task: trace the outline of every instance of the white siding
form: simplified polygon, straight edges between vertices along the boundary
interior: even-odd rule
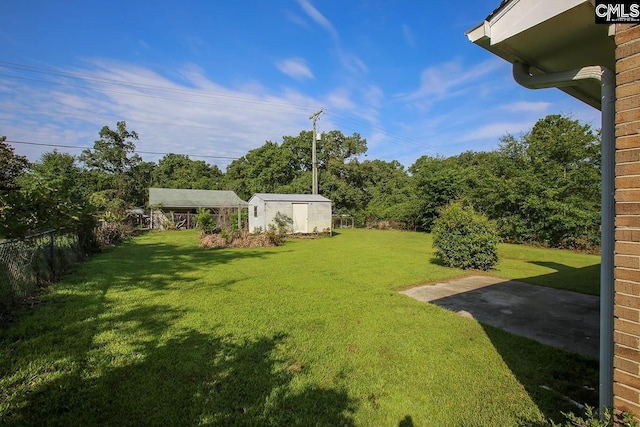
[[[331,231],[331,201],[314,201],[305,203],[293,197],[293,201],[277,200],[264,200],[255,194],[249,201],[249,231],[253,233],[256,229],[260,228],[264,231],[268,230],[270,224],[276,225],[273,220],[276,214],[280,212],[293,219],[293,204],[307,204],[308,208],[307,217],[307,228],[306,232],[311,233],[327,231]],[[292,232],[303,232],[305,230],[293,229]]]
[[[263,201],[259,199],[253,199],[249,205],[249,232],[253,233],[259,229],[263,231],[267,230],[267,225],[265,210],[265,206]]]
[[[308,228],[310,232],[322,232],[331,230],[332,222],[332,215],[331,202],[312,202],[309,207],[308,216]]]

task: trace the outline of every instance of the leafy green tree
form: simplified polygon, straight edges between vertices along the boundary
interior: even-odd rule
[[[600,182],[600,146],[598,136],[591,130],[590,126],[560,115],[550,115],[538,121],[526,137],[527,151],[533,167],[544,184],[544,190],[541,194],[540,206],[548,225],[546,229],[541,230],[541,237],[544,242],[554,246],[579,245],[586,240],[593,240],[598,233],[599,224]]]
[[[83,173],[76,164],[76,160],[72,155],[54,151],[44,153],[39,161],[34,163],[18,179],[19,190],[12,191],[6,213],[6,220],[2,221],[4,234],[12,236],[23,236],[29,233],[42,230],[67,226],[78,227],[92,224],[93,207],[88,202],[88,192],[83,180]]]
[[[100,139],[94,142],[94,148],[83,150],[79,158],[91,174],[93,183],[96,191],[115,190],[114,197],[124,200],[128,204],[135,204],[136,197],[132,188],[134,184],[134,170],[142,161],[139,155],[135,153],[135,140],[138,140],[138,134],[134,131],[128,131],[124,121],[118,121],[114,130],[105,125],[99,132]]]
[[[380,220],[400,223],[403,228],[415,229],[418,214],[417,207],[417,201],[410,183],[410,179],[402,164],[395,160],[388,162],[377,160],[371,161],[367,160],[360,164],[358,176],[359,184],[365,194],[366,201],[365,216],[367,222]]]
[[[319,164],[319,168],[339,177],[343,177],[345,163],[355,160],[358,156],[366,153],[367,149],[366,140],[362,138],[357,132],[350,136],[346,136],[336,129],[322,134],[321,140],[317,145],[318,151],[317,159]]]
[[[238,194],[240,198],[246,200],[256,193],[265,193],[280,192],[282,187],[289,185],[301,172],[292,166],[295,164],[293,153],[288,149],[268,140],[263,146],[250,151],[244,156],[230,163],[226,173],[227,186]]]
[[[95,169],[116,175],[125,173],[142,161],[140,156],[135,153],[135,145],[134,140],[138,140],[138,134],[134,131],[128,131],[126,127],[126,122],[118,121],[116,130],[112,130],[108,126],[104,126],[99,133],[100,139],[94,142],[94,149],[84,149],[79,159],[90,169]]]
[[[0,136],[0,238],[9,237],[18,237],[22,235],[26,232],[27,226],[20,215],[25,209],[22,208],[24,204],[24,196],[20,190],[20,186],[19,179],[25,172],[29,166],[29,162],[25,156],[16,155],[13,147],[6,142],[6,136]]]
[[[599,240],[600,166],[600,151],[599,138],[589,127],[567,117],[552,115],[539,120],[529,132],[518,137],[508,134],[501,138],[498,150],[490,153],[463,153],[455,159],[463,169],[465,178],[463,196],[482,212],[495,219],[501,236],[509,241],[520,243],[531,242],[541,243],[545,245],[586,249],[597,247]]]
[[[75,225],[83,216],[92,212],[91,208],[88,204],[89,193],[83,183],[83,173],[76,163],[75,157],[69,154],[55,151],[42,154],[40,161],[33,164],[28,173],[23,176],[21,183],[24,189],[34,194],[38,194],[45,199],[44,211],[36,213],[41,218],[48,218],[43,222],[48,227],[56,227]]]
[[[453,200],[457,200],[463,196],[464,171],[454,160],[437,157],[422,156],[408,169],[412,176],[412,181],[417,199],[419,215],[417,220],[419,227],[429,232],[441,208]]]
[[[319,193],[332,200],[336,212],[353,214],[357,217],[363,215],[367,199],[365,192],[352,183],[357,180],[359,165],[358,156],[365,154],[367,149],[366,142],[357,132],[348,137],[336,129],[322,134],[321,142],[317,143],[318,178]],[[311,132],[308,137],[313,137]]]
[[[205,162],[200,160],[191,160],[187,155],[173,154],[167,154],[158,163],[157,167],[153,171],[153,186],[157,187],[166,188],[198,189],[215,190],[222,189],[223,183],[223,174],[217,166],[211,166]]]
[[[299,135],[295,136],[283,136],[282,148],[291,152],[292,156],[291,161],[291,167],[298,172],[312,171],[312,145],[313,131],[301,131]]]
[[[148,205],[148,189],[153,185],[153,174],[156,168],[156,164],[152,162],[145,162],[143,161],[132,168],[128,174],[129,182],[129,193],[128,200],[130,200],[130,204],[137,207],[143,207]]]
[[[599,245],[600,169],[600,151],[599,138],[589,127],[567,117],[552,115],[539,120],[530,131],[518,140],[510,136],[504,139],[500,151],[500,176],[506,184],[504,202],[494,213],[502,234],[510,240],[518,242],[534,241],[552,246],[561,246],[585,249]]]
[[[17,180],[28,167],[29,165],[28,159],[25,156],[15,155],[15,149],[6,142],[6,136],[0,136],[0,193],[18,189]]]
[[[282,145],[269,141],[262,146],[250,151],[244,156],[230,164],[227,169],[225,179],[225,187],[234,190],[241,198],[248,199],[252,194],[261,192],[304,193],[311,193],[312,143],[312,131],[303,131],[297,136],[284,136]],[[366,151],[366,141],[357,134],[345,136],[339,131],[331,131],[323,135],[317,146],[317,157],[319,169],[319,193],[333,200],[338,210],[350,210],[362,208],[361,191],[352,187],[349,182],[349,175],[355,170],[351,162],[357,161],[357,156]]]

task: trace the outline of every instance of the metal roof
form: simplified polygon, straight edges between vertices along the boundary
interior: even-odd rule
[[[297,202],[330,202],[332,201],[320,195],[306,194],[285,194],[263,193],[256,193],[250,198],[249,203],[255,198],[258,198],[264,201]]]
[[[615,71],[615,43],[611,34],[609,25],[596,24],[594,4],[589,0],[505,0],[480,24],[468,30],[466,34],[470,41],[511,63],[520,62],[531,66],[531,71],[537,74],[569,71],[587,66],[600,65]],[[559,88],[570,95],[596,108],[601,109],[601,92],[599,83],[589,80],[583,80],[575,85]]]
[[[243,207],[249,204],[241,199],[232,191],[211,190],[176,189],[160,188],[149,188],[149,205],[152,206],[160,205],[166,208],[196,208],[200,207],[205,208],[238,207]]]

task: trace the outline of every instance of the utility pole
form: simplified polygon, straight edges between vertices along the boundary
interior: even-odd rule
[[[319,116],[319,115],[323,113],[322,108],[308,118],[313,121],[313,130],[312,153],[312,182],[313,180],[312,189],[312,194],[318,194],[318,166],[316,154],[316,142],[319,138],[318,137],[316,129],[316,122]]]

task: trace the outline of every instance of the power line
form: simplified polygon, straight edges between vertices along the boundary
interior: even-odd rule
[[[200,91],[174,88],[163,86],[132,82],[124,80],[110,79],[92,76],[85,74],[67,72],[36,67],[4,61],[0,61],[0,67],[36,73],[76,79],[133,88],[150,89],[163,92],[191,95],[201,97],[208,97],[228,99],[246,103],[263,104],[271,106],[275,105],[294,109],[307,110],[309,106],[297,104],[267,100],[263,100],[254,98]],[[57,84],[58,83],[47,81],[42,81]]]
[[[377,130],[389,136],[399,139],[404,142],[411,144],[415,146],[428,149],[435,152],[443,151],[435,147],[417,140],[385,129],[379,126],[357,119],[353,117],[342,115],[338,113],[333,112],[329,110],[325,112],[331,116],[363,126],[366,126],[372,129]]]
[[[112,93],[202,105],[220,105],[230,108],[253,111],[266,111],[273,112],[273,106],[298,110],[307,110],[312,107],[304,105],[230,95],[173,88],[162,86],[131,82],[125,80],[111,79],[91,76],[86,74],[69,72],[37,67],[5,61],[0,61],[0,67],[22,71],[56,76],[136,89],[147,89],[162,92],[209,98],[219,98],[248,104],[270,106],[268,110],[244,106],[180,99],[148,94],[121,91],[103,88],[97,88],[79,85],[5,74],[0,75],[5,77],[23,80],[57,85],[100,92]],[[408,137],[388,130],[380,126],[332,111],[326,112],[333,117],[378,131],[388,136],[392,137],[391,142],[397,144],[402,142],[435,152],[443,151],[442,150],[413,138]],[[163,123],[146,122],[146,123],[174,126],[182,126]],[[284,113],[295,114],[290,111],[280,111]],[[358,127],[352,129],[358,131]],[[207,129],[214,128],[201,127]]]
[[[28,111],[49,115],[58,116],[60,115],[65,116],[91,118],[105,119],[118,121],[122,118],[111,116],[106,116],[85,114],[81,114],[66,112],[62,112],[58,110],[42,110],[18,106],[4,104],[0,104],[0,107],[17,110]],[[127,123],[140,123],[151,124],[160,126],[181,127],[192,129],[198,129],[222,131],[229,132],[229,129],[216,128],[212,127],[195,125],[159,122],[135,119],[126,119]],[[253,131],[242,129],[231,129],[231,131],[237,131],[245,133],[259,134],[263,136],[264,132]]]
[[[5,140],[5,142],[13,144],[18,144],[51,147],[60,148],[83,149],[93,149],[93,147],[85,146],[80,146],[57,144],[52,144],[32,142],[25,141]],[[140,154],[164,155],[168,155],[172,154],[189,156],[193,157],[208,158],[222,159],[235,160],[239,159],[238,157],[220,156],[207,155],[191,154],[169,153],[165,152],[155,152],[135,150],[134,152]]]
[[[0,77],[5,77],[28,81],[51,84],[99,92],[113,93],[121,95],[128,95],[147,98],[165,100],[186,103],[201,105],[223,105],[223,104],[208,102],[204,102],[159,96],[153,95],[130,92],[126,92],[101,88],[96,88],[66,83],[55,82],[48,80],[43,80],[6,74],[0,74]],[[262,111],[275,112],[272,108],[268,109],[250,108],[236,105],[224,104],[224,107],[229,108],[234,108],[244,110]],[[291,112],[285,111],[279,111],[285,113],[292,114]]]

